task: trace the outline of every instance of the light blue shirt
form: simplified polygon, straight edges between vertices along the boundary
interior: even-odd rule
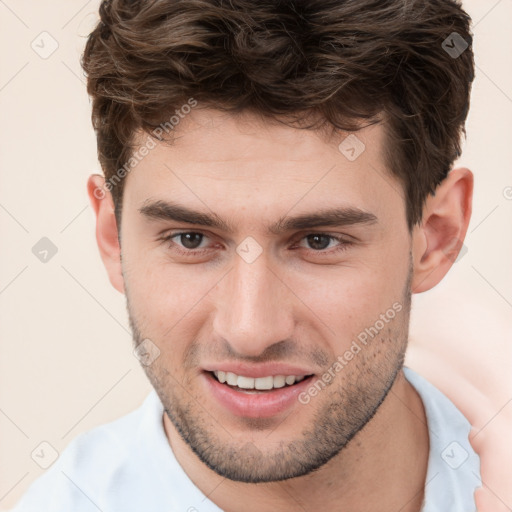
[[[168,442],[163,426],[163,407],[154,389],[138,409],[115,421],[95,428],[72,441],[46,473],[35,481],[12,512],[223,512],[200,491],[185,473],[177,461]],[[480,484],[480,461],[468,442],[470,426],[467,420],[448,398],[426,380],[410,369],[404,368],[405,376],[418,392],[423,401],[430,435],[430,449],[425,489],[425,497],[422,512],[475,512],[474,491]]]
[[[478,456],[470,445],[468,437],[471,429],[469,422],[448,398],[429,382],[411,369],[404,367],[404,373],[406,378],[416,390],[422,399],[426,415],[430,442],[429,458],[425,486],[424,500],[421,512],[476,512],[476,506],[474,498],[474,491],[481,485],[480,466],[480,461]]]

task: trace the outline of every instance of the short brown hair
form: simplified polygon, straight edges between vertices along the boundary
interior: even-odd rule
[[[304,119],[314,117],[336,129],[354,132],[365,123],[385,123],[387,141],[385,164],[403,185],[409,229],[421,221],[424,202],[446,176],[460,152],[460,140],[468,110],[474,69],[469,16],[455,0],[390,0],[383,2],[372,0],[104,0],[100,7],[100,21],[88,38],[82,61],[88,80],[88,92],[92,98],[92,118],[97,137],[99,159],[108,181],[132,155],[134,134],[141,129],[149,134],[165,119],[192,98],[203,105],[234,113],[250,111],[278,120],[286,119],[307,128],[316,128],[318,124],[304,125]],[[122,205],[122,182],[111,189],[117,213]]]

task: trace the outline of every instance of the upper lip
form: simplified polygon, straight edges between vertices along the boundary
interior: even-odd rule
[[[268,363],[255,365],[239,363],[227,362],[225,363],[219,363],[208,365],[203,369],[206,371],[221,371],[234,373],[239,376],[243,376],[257,378],[262,377],[283,375],[288,376],[292,375],[299,376],[304,376],[314,374],[311,370],[296,366],[279,363]]]

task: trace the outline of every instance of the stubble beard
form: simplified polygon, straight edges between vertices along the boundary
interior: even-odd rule
[[[282,438],[277,447],[274,441],[271,450],[248,440],[249,436],[247,429],[263,430],[273,424],[264,418],[241,419],[245,431],[239,441],[230,435],[228,430],[211,412],[200,396],[192,396],[188,389],[172,375],[172,371],[164,366],[165,357],[159,357],[151,366],[142,366],[163,404],[165,413],[182,439],[206,466],[221,476],[236,481],[248,483],[274,482],[307,475],[319,469],[340,453],[373,418],[388,394],[403,366],[407,342],[411,304],[410,284],[412,277],[411,268],[402,296],[402,311],[375,338],[371,339],[337,375],[330,384],[307,404],[298,407],[311,407],[314,411],[299,435],[294,439]],[[135,347],[146,338],[139,330],[137,321],[131,308],[127,288],[126,292],[128,313]],[[274,438],[278,433],[279,425],[288,423],[284,418],[268,432]],[[322,374],[313,377],[316,381]]]

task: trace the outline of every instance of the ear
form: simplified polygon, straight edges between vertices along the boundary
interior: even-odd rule
[[[119,292],[124,293],[124,283],[121,264],[121,250],[118,235],[117,224],[112,196],[105,186],[105,181],[102,175],[91,175],[88,180],[87,186],[89,198],[96,216],[96,238],[102,260],[106,269],[111,283]]]
[[[473,188],[473,174],[468,168],[458,168],[451,171],[445,179],[437,188],[434,195],[429,195],[424,208],[421,224],[416,226],[413,231],[412,246],[414,272],[412,284],[412,293],[419,293],[429,290],[438,284],[446,274],[456,260],[462,248],[471,216]]]

